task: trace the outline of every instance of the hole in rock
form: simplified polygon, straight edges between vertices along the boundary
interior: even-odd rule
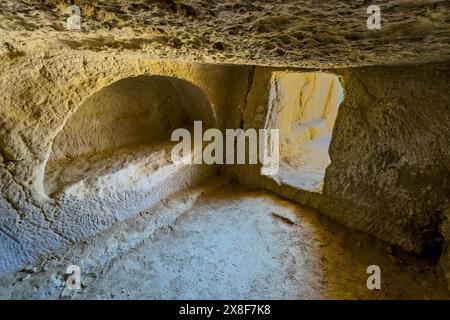
[[[122,79],[98,91],[88,98],[67,121],[65,126],[57,135],[54,140],[51,154],[45,170],[44,187],[47,194],[54,195],[79,182],[106,176],[121,170],[127,172],[115,176],[113,180],[108,180],[112,186],[125,182],[133,183],[133,171],[145,169],[148,173],[171,163],[170,155],[173,144],[169,138],[174,129],[184,127],[189,129],[194,120],[202,120],[205,127],[213,127],[216,123],[210,102],[201,89],[188,81],[172,77],[144,75]]]
[[[332,74],[317,72],[298,73],[294,72],[275,72],[272,76],[271,82],[270,105],[270,126],[280,130],[280,170],[274,178],[281,183],[312,192],[321,192],[326,169],[330,163],[328,151],[339,106],[344,98],[344,92],[338,77]]]

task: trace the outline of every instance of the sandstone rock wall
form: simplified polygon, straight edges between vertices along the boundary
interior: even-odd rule
[[[51,155],[54,141],[62,138],[56,138],[64,129],[67,123],[70,132],[71,118],[86,100],[89,105],[89,98],[98,91],[119,80],[142,75],[174,77],[188,82],[203,91],[210,104],[209,121],[217,119],[218,128],[223,128],[231,106],[244,106],[250,67],[222,67],[167,61],[149,60],[137,55],[116,54],[112,56],[89,52],[64,52],[31,55],[12,61],[2,61],[0,68],[2,76],[0,80],[1,101],[0,114],[0,271],[13,270],[32,261],[40,255],[87,238],[183,188],[197,183],[214,174],[216,167],[189,166],[174,168],[169,159],[160,164],[153,165],[144,159],[111,171],[101,177],[82,177],[81,181],[57,198],[50,197],[44,189],[44,177],[46,165]],[[108,181],[120,184],[121,188],[104,188]],[[167,158],[168,154],[163,152],[160,156]],[[184,88],[178,88],[177,92],[182,93]]]
[[[120,80],[101,90],[87,99],[67,121],[64,127],[54,139],[51,159],[56,159],[79,156],[83,154],[99,152],[106,149],[112,149],[126,145],[144,143],[169,138],[172,131],[183,126],[188,119],[202,120],[211,127],[215,125],[214,113],[208,100],[201,90],[188,82],[177,78],[157,76],[139,76]]]
[[[367,232],[411,252],[420,253],[429,252],[439,247],[441,240],[439,226],[444,218],[442,212],[449,204],[450,152],[448,146],[450,139],[450,114],[449,110],[450,68],[448,64],[433,64],[403,67],[374,67],[327,70],[340,76],[345,90],[345,99],[339,110],[330,147],[331,164],[326,171],[323,194],[309,192],[276,182],[272,179],[260,176],[256,166],[235,166],[233,170],[238,180],[251,185],[265,188],[288,198],[315,208],[350,227]],[[269,88],[272,70],[257,67],[245,110],[243,123],[245,128],[263,127],[269,104],[269,94],[263,94]]]
[[[450,139],[450,114],[449,110],[450,68],[449,64],[439,64],[408,67],[379,67],[348,70],[342,73],[347,94],[346,101],[338,116],[330,151],[332,161],[327,173],[324,192],[336,203],[336,199],[348,199],[352,204],[362,208],[364,203],[369,214],[359,222],[363,228],[412,251],[420,252],[433,246],[439,241],[438,226],[443,218],[442,210],[449,205],[450,185],[450,150],[448,146]],[[337,181],[343,182],[339,187]],[[369,215],[375,218],[366,219]]]
[[[89,237],[181,189],[207,178],[216,172],[216,167],[186,167],[176,171],[167,157],[156,167],[151,167],[138,150],[135,162],[121,162],[119,170],[109,172],[100,179],[89,177],[57,197],[52,197],[44,188],[46,165],[51,157],[55,140],[68,141],[57,136],[63,132],[70,132],[72,116],[99,91],[120,80],[143,75],[173,77],[187,81],[203,92],[210,105],[206,115],[202,109],[185,109],[189,112],[206,117],[220,128],[263,128],[267,116],[271,82],[274,72],[309,72],[314,71],[262,67],[206,65],[172,61],[152,60],[138,54],[118,53],[111,55],[89,51],[61,50],[33,54],[0,63],[0,89],[2,93],[0,111],[0,271],[12,270],[32,261],[40,255]],[[444,209],[448,208],[449,188],[449,104],[450,68],[447,62],[427,65],[323,70],[338,75],[345,90],[345,99],[338,112],[329,151],[331,163],[326,172],[322,194],[306,191],[260,176],[258,166],[225,167],[242,183],[265,188],[297,202],[311,206],[352,228],[367,232],[411,252],[420,253],[429,252],[441,243],[439,226],[445,217]],[[107,181],[120,181],[118,189],[102,188]],[[189,96],[189,91],[175,86],[177,93]]]

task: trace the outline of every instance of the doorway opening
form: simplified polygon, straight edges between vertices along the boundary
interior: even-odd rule
[[[344,98],[344,91],[339,79],[336,75],[322,72],[308,72],[304,73],[292,72],[276,72],[272,74],[269,105],[270,127],[278,128],[280,132],[280,170],[274,178],[278,183],[285,184],[308,191],[321,193],[326,169],[330,163],[330,158],[328,151],[331,141],[333,130],[339,107]]]

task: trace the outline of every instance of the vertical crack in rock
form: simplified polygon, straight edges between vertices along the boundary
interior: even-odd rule
[[[253,84],[256,67],[257,66],[251,66],[249,72],[248,76],[247,85],[245,96],[244,103],[243,107],[240,113],[240,117],[239,128],[243,129],[244,114],[248,104],[248,100]]]

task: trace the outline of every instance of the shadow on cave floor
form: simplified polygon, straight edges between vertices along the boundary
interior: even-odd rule
[[[145,237],[136,245],[82,275],[82,290],[62,290],[64,279],[58,279],[57,268],[47,266],[45,272],[29,277],[26,270],[0,279],[1,296],[25,298],[118,299],[352,299],[398,299],[449,298],[444,282],[438,276],[434,266],[426,261],[411,258],[409,262],[395,256],[390,246],[367,235],[346,229],[313,211],[286,201],[265,192],[248,190],[233,183],[204,189],[194,198],[186,211],[177,217],[171,227]],[[141,215],[140,220],[135,220],[114,230],[114,238],[105,242],[103,246],[122,240],[127,241],[141,232],[147,218]],[[366,286],[368,276],[366,272],[368,265],[378,265],[381,269],[381,290],[368,290]],[[158,210],[151,217],[164,215],[164,211]],[[163,207],[170,211],[171,204],[166,202]],[[79,257],[70,258],[66,261],[76,262]],[[188,202],[186,198],[178,202],[184,204]],[[87,249],[82,246],[80,252]]]

